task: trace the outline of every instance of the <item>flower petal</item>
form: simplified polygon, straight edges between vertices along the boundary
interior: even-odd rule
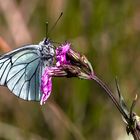
[[[64,64],[69,64],[70,62],[66,59],[66,55],[70,48],[70,43],[65,43],[67,44],[62,45],[56,49],[56,62],[57,60],[56,65],[58,67]]]
[[[45,104],[46,101],[49,97],[51,93],[52,89],[52,78],[53,77],[49,76],[47,68],[41,79],[41,90],[43,94],[41,98],[40,103],[41,105]]]

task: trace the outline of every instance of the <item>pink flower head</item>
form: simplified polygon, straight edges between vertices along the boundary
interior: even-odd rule
[[[67,60],[66,55],[66,53],[69,51],[70,47],[70,43],[65,43],[67,44],[62,44],[61,46],[56,49],[56,62],[57,60],[56,65],[58,67],[64,64],[68,64],[71,63]]]
[[[62,45],[56,49],[56,66],[54,67],[47,67],[47,68],[44,73],[41,79],[41,90],[43,94],[41,98],[40,104],[42,105],[46,103],[45,102],[49,97],[51,93],[52,89],[52,76],[61,76],[66,75],[64,71],[61,70],[60,66],[64,65],[62,64],[67,64],[69,63],[66,58],[66,54],[69,50],[70,48],[70,44],[68,43],[64,44],[66,45]]]
[[[66,43],[61,45],[57,48],[56,49],[56,65],[51,67],[47,67],[47,68],[44,73],[41,79],[41,90],[43,94],[40,101],[40,105],[45,104],[45,102],[49,97],[51,93],[52,89],[52,77],[77,77],[87,79],[91,79],[91,75],[92,77],[94,73],[91,65],[85,56],[81,55],[80,54],[76,52],[71,49],[70,48],[71,43]]]

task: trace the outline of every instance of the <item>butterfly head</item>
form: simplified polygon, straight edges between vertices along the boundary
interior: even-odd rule
[[[48,38],[45,39],[38,44],[41,46],[41,53],[44,58],[49,58],[47,57],[52,58],[53,58],[55,54],[55,49],[53,44],[52,44],[50,39]]]

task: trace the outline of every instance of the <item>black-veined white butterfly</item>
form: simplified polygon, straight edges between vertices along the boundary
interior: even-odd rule
[[[53,63],[53,59],[55,54],[55,50],[53,45],[51,41],[47,38],[48,34],[52,31],[61,17],[63,13],[62,12],[50,30],[50,32],[48,32],[48,23],[46,23],[46,34],[47,32],[46,38],[37,45],[26,45],[20,48],[10,52],[0,57],[0,85],[8,87],[10,91],[20,98],[26,100],[40,101],[42,95],[40,87],[41,83],[41,77],[43,73],[46,66],[51,66]]]
[[[20,98],[24,99],[25,100],[30,100],[39,101],[41,98],[42,94],[40,88],[41,76],[43,72],[45,67],[48,66],[52,65],[54,56],[55,54],[54,47],[50,40],[49,39],[45,39],[37,45],[27,45],[15,50],[8,53],[0,57],[0,85],[2,85],[8,87],[10,91]]]

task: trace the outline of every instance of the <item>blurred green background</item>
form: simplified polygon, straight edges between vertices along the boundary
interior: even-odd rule
[[[117,75],[121,89],[121,93],[124,95],[125,99],[129,106],[137,93],[139,96],[140,88],[140,37],[140,0],[88,0],[32,0],[28,1],[22,0],[0,0],[0,46],[1,54],[26,44],[37,44],[44,38],[46,33],[45,22],[49,21],[49,30],[63,10],[63,16],[55,28],[49,36],[53,41],[60,42],[68,41],[72,43],[74,49],[86,55],[92,64],[96,74],[107,83],[114,93],[116,95],[116,89],[114,79]],[[108,97],[104,93],[95,82],[73,78],[69,79],[65,78],[53,78],[53,92],[47,103],[43,106],[36,102],[30,102],[24,101],[16,97],[6,88],[0,86],[0,139],[3,140],[97,140],[128,140],[132,139],[126,135],[125,126],[119,113]],[[140,102],[138,102],[136,108],[136,113],[140,112],[139,108]]]

